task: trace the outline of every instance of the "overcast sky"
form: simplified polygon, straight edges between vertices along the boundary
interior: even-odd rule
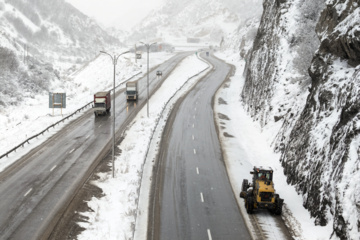
[[[128,30],[132,27],[142,19],[153,9],[159,8],[164,0],[66,0],[87,15],[96,19],[101,23],[107,26],[112,26],[116,27],[120,29]]]

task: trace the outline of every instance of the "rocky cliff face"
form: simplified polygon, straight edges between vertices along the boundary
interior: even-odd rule
[[[281,150],[288,140],[289,134],[295,121],[302,110],[308,94],[308,88],[312,82],[307,70],[310,65],[313,54],[319,45],[319,41],[315,32],[316,23],[323,5],[323,0],[289,1],[278,1],[264,1],[263,6],[264,10],[259,28],[252,50],[245,58],[247,64],[245,72],[246,76],[246,80],[242,96],[247,105],[247,109],[255,120],[259,121],[262,127],[275,122],[273,126],[279,129],[279,134],[276,136],[275,147],[277,151]]]
[[[296,186],[297,192],[303,195],[303,204],[315,219],[315,224],[322,225],[333,224],[332,238],[349,239],[357,239],[360,231],[360,113],[360,64],[360,8],[359,1],[351,0],[336,0],[320,1],[300,1],[272,1],[264,1],[264,14],[248,63],[246,82],[242,95],[249,112],[264,127],[278,127],[278,134],[273,140],[275,150],[282,152],[281,161],[289,183]],[[316,32],[318,37],[309,35],[304,37],[300,32]],[[298,26],[290,23],[295,20],[299,22]]]

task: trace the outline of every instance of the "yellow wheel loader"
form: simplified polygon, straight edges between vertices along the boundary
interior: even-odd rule
[[[253,180],[250,184],[247,179],[244,179],[242,185],[242,189],[239,197],[245,199],[245,207],[248,214],[252,214],[255,209],[267,209],[274,214],[281,215],[282,211],[283,200],[275,192],[273,180],[273,170],[270,168],[254,167],[253,171],[249,173],[253,175]]]

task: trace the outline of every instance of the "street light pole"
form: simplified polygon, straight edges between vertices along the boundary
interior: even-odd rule
[[[129,51],[124,52],[116,56],[117,55],[112,56],[112,55],[104,51],[100,51],[100,52],[109,56],[112,60],[114,68],[113,71],[113,107],[113,135],[112,154],[112,175],[114,179],[115,173],[115,165],[114,161],[115,147],[115,83],[116,67],[117,61],[120,56],[124,54],[129,53]]]
[[[147,116],[149,119],[149,50],[152,44],[153,45],[157,43],[157,42],[152,43],[150,44],[148,43],[146,44],[142,42],[139,42],[145,45],[147,49]]]

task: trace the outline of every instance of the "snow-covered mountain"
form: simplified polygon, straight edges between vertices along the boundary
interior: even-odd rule
[[[244,1],[224,0],[183,0],[179,1],[173,0],[168,0],[160,9],[153,11],[135,28],[133,33],[128,38],[134,42],[145,39],[160,39],[163,41],[185,40],[189,38],[193,39],[195,38],[202,43],[206,43],[219,45],[241,25],[248,19],[256,16],[260,16],[262,11],[261,0],[248,0]]]
[[[265,0],[262,18],[253,48],[248,57],[246,72],[246,81],[242,96],[248,111],[254,119],[260,123],[263,128],[277,129],[278,134],[271,139],[275,150],[282,153],[281,160],[288,183],[294,185],[303,198],[303,204],[311,214],[316,225],[332,225],[334,230],[331,235],[333,239],[358,239],[360,232],[360,153],[360,107],[359,103],[360,73],[360,8],[358,0]]]
[[[107,45],[119,45],[118,41],[103,30],[92,20],[83,14],[71,5],[62,0],[49,0],[45,1],[37,0],[28,1],[22,0],[0,0],[0,65],[2,73],[0,77],[0,107],[5,107],[9,105],[15,105],[22,101],[23,97],[39,93],[43,91],[47,91],[53,80],[58,80],[78,66],[84,64],[88,59],[92,58]]]

